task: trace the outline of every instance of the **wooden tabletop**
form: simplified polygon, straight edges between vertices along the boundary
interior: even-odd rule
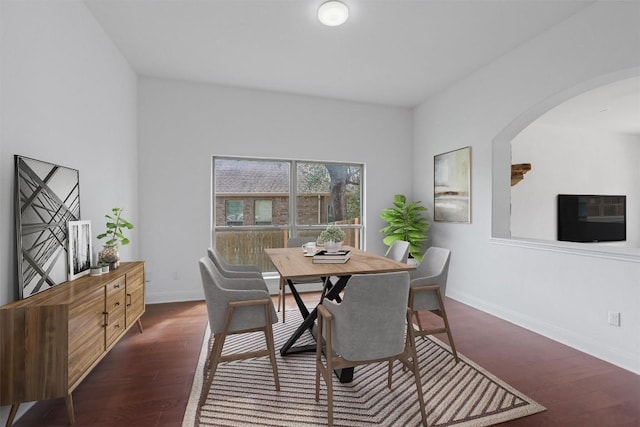
[[[346,276],[355,274],[378,273],[414,270],[415,266],[399,262],[376,254],[345,246],[343,249],[351,250],[351,258],[344,264],[314,264],[311,257],[305,256],[301,248],[273,248],[265,249],[265,252],[271,260],[279,274],[284,278],[320,277],[333,276]]]

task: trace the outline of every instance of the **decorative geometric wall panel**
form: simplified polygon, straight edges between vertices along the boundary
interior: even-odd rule
[[[18,270],[18,295],[21,300],[63,282],[67,281],[68,268],[67,247],[68,222],[78,220],[80,216],[79,171],[73,169],[21,156],[15,155],[16,186],[15,201],[16,239]]]

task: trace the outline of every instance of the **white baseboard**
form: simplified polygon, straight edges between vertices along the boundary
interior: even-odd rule
[[[145,300],[146,304],[155,304],[176,302],[193,301],[197,301],[204,300],[204,295],[202,290],[194,291],[189,291],[181,290],[183,291],[160,292],[151,292],[148,288],[145,296]]]
[[[523,315],[519,312],[512,311],[496,305],[490,302],[465,293],[461,293],[448,289],[446,296],[475,308],[558,342],[637,374],[640,374],[640,361],[634,354],[618,349],[614,349],[604,345],[600,342],[549,323],[543,322],[538,319]]]

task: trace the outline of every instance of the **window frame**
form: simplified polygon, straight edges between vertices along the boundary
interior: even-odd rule
[[[357,167],[359,171],[359,204],[360,214],[355,223],[342,224],[338,225],[345,230],[354,230],[354,247],[364,247],[366,225],[364,220],[366,208],[364,200],[365,184],[365,163],[310,160],[282,159],[275,158],[245,157],[214,155],[212,159],[212,172],[211,176],[212,182],[210,201],[211,205],[211,240],[212,246],[216,246],[216,234],[220,232],[235,232],[280,230],[287,238],[318,234],[330,224],[328,220],[323,224],[298,224],[298,165],[302,163],[324,165],[341,165]],[[288,216],[286,224],[274,224],[274,214],[272,210],[272,224],[246,224],[245,220],[242,225],[229,225],[225,217],[224,225],[217,224],[216,214],[217,210],[216,173],[216,160],[260,161],[269,162],[282,162],[289,165],[289,191],[285,194],[288,198]],[[264,197],[255,198],[251,206],[254,212],[244,212],[245,216],[252,215],[255,223],[255,203]],[[245,211],[248,206],[242,206]]]

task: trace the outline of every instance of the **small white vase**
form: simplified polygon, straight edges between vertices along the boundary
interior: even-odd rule
[[[324,242],[324,249],[329,253],[334,253],[339,251],[342,247],[343,242],[339,242],[327,241],[328,242]]]

